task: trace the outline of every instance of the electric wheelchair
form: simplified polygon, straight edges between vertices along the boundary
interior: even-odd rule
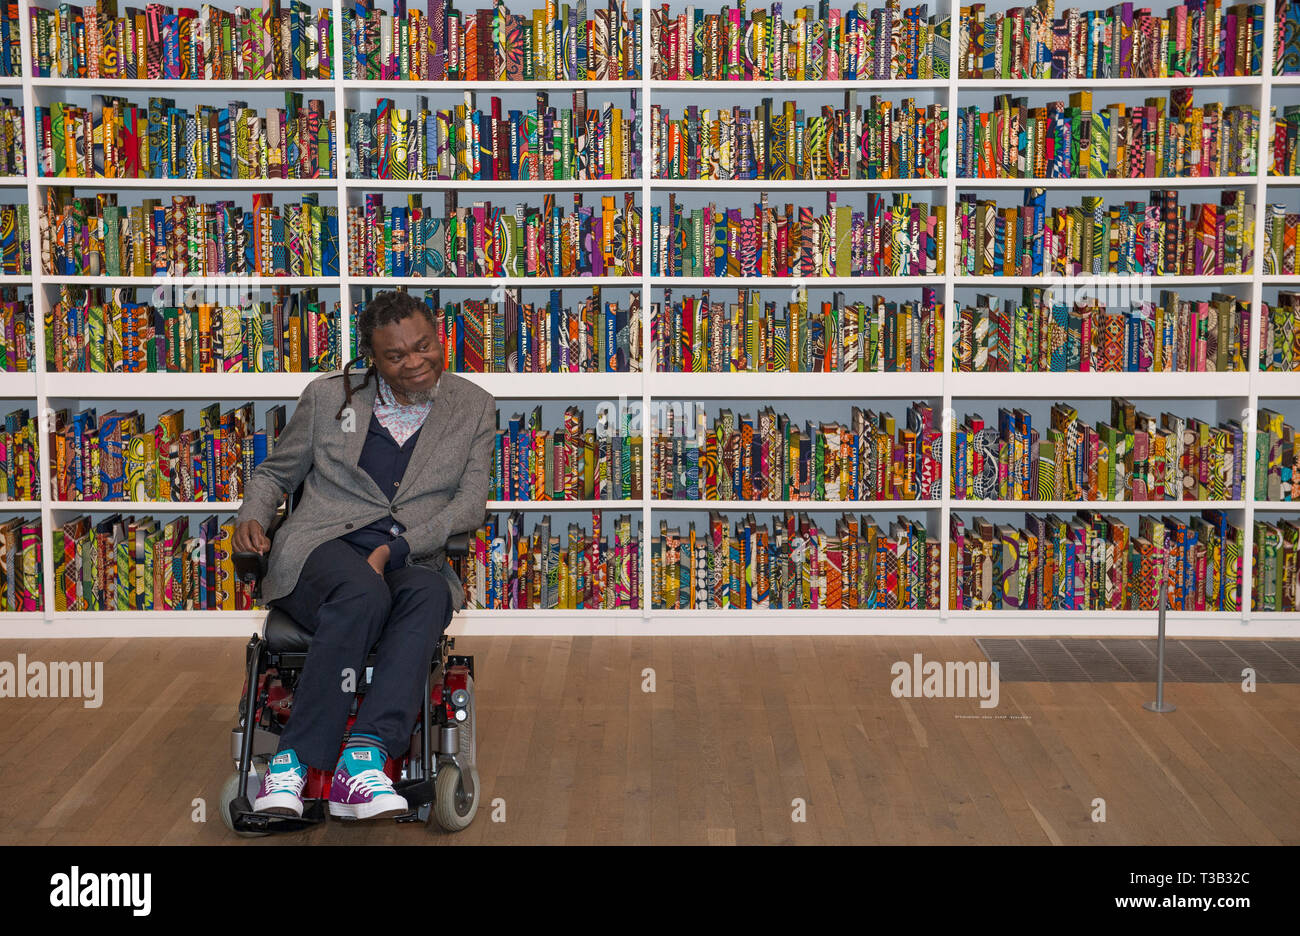
[[[313,635],[283,610],[269,607],[261,636],[253,634],[246,648],[246,681],[239,705],[237,723],[231,734],[231,751],[236,771],[227,778],[220,795],[220,811],[225,825],[239,836],[253,837],[305,829],[325,822],[332,772],[310,768],[302,794],[304,809],[302,817],[252,812],[252,802],[258,793],[263,771],[276,751],[278,737],[290,715],[295,687],[307,658]],[[430,663],[421,714],[415,725],[409,751],[400,758],[389,758],[384,766],[396,792],[406,799],[410,810],[395,821],[427,823],[431,813],[441,828],[454,833],[471,825],[481,796],[476,761],[476,719],[473,657],[453,654],[455,641],[444,630]],[[258,594],[267,568],[267,555],[236,552],[233,557],[236,574]],[[346,724],[350,730],[371,681],[374,652],[370,650]],[[466,557],[470,532],[459,532],[450,538],[446,547],[447,560]],[[301,497],[301,486],[288,501],[290,511]],[[266,533],[269,540],[280,525],[278,521]]]

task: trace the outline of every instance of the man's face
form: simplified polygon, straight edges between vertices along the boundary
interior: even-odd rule
[[[430,399],[444,367],[443,351],[432,325],[424,314],[416,313],[390,324],[375,328],[372,338],[373,359],[380,374],[399,396],[399,402],[410,403],[422,402]]]

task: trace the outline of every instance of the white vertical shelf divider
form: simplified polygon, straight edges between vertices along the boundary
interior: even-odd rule
[[[19,0],[21,69],[26,181],[29,222],[29,240],[33,253],[31,260],[31,288],[35,342],[35,402],[39,438],[37,442],[40,491],[42,586],[42,619],[47,625],[54,620],[54,571],[51,545],[52,541],[53,520],[48,451],[49,407],[46,384],[44,315],[47,299],[43,288],[39,225],[41,194],[37,181],[39,154],[34,123],[36,100],[31,74],[33,58],[29,0]]]
[[[340,368],[354,356],[354,339],[351,333],[352,309],[352,297],[350,285],[350,248],[347,227],[348,194],[351,174],[347,155],[348,151],[346,79],[343,67],[344,56],[343,41],[343,0],[331,0],[333,24],[332,36],[333,54],[331,73],[334,79],[335,123],[336,132],[334,162],[336,167],[337,207],[339,234],[339,320]]]
[[[1248,394],[1246,418],[1248,425],[1243,426],[1248,443],[1245,455],[1246,471],[1243,483],[1242,500],[1244,504],[1240,609],[1243,627],[1249,625],[1253,609],[1253,588],[1254,574],[1253,549],[1256,461],[1254,456],[1257,444],[1259,384],[1258,380],[1260,339],[1263,324],[1262,309],[1263,294],[1262,281],[1268,169],[1266,160],[1270,151],[1271,128],[1269,118],[1273,56],[1275,0],[1266,0],[1264,41],[1258,98],[1260,132],[1258,142],[1254,206],[1255,224],[1252,263],[1250,344],[1247,353]]]
[[[958,79],[961,45],[960,18],[960,0],[952,0],[949,9],[949,71],[946,106],[948,139],[945,178],[945,221],[947,229],[944,243],[940,247],[944,256],[943,309],[944,314],[941,359],[936,362],[942,391],[940,426],[942,433],[942,462],[939,474],[941,487],[939,536],[941,546],[939,619],[944,622],[948,621],[951,596],[949,570],[949,534],[952,508],[950,437],[957,421],[953,402],[952,353],[957,317],[957,302],[955,282],[955,268],[958,240],[955,216],[957,185],[957,171],[956,160]]]
[[[652,193],[651,136],[651,90],[650,74],[651,48],[649,27],[650,3],[643,3],[641,13],[641,50],[639,66],[640,86],[639,101],[641,134],[640,139],[641,200],[640,227],[641,327],[642,331],[640,368],[642,409],[641,414],[642,478],[641,529],[639,533],[640,593],[638,598],[643,628],[649,630],[652,613],[651,563],[653,458],[652,382],[657,371],[659,358],[658,348],[651,345],[651,323],[652,295],[650,271],[650,256],[655,247],[650,242],[650,218]]]

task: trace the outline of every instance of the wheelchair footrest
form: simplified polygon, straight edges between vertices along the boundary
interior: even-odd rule
[[[302,817],[295,816],[253,812],[248,798],[241,796],[232,801],[230,810],[235,831],[272,834],[286,832],[299,831],[323,823],[325,819],[325,802],[321,800],[309,800],[304,803],[304,812]]]
[[[406,780],[394,784],[394,791],[407,800],[410,812],[396,818],[398,822],[421,822],[425,820],[419,815],[423,807],[427,806],[432,803],[435,797],[434,783],[428,780]]]

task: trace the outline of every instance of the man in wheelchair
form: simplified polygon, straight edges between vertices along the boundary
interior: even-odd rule
[[[444,370],[444,352],[436,333],[432,310],[403,292],[382,292],[365,305],[357,320],[357,359],[307,385],[290,420],[246,485],[233,543],[235,552],[269,553],[260,597],[313,635],[295,694],[293,709],[252,806],[253,811],[302,817],[307,767],[333,772],[329,798],[330,815],[359,819],[397,816],[409,810],[383,769],[386,759],[405,755],[420,711],[430,662],[453,611],[463,606],[463,587],[445,556],[449,536],[479,526],[484,515],[496,422],[494,397],[470,381]],[[355,692],[372,649],[374,661],[370,685],[347,739],[343,737]],[[301,496],[271,541],[267,534],[285,497],[301,487]],[[361,384],[353,387],[350,368],[367,357],[372,361]]]

